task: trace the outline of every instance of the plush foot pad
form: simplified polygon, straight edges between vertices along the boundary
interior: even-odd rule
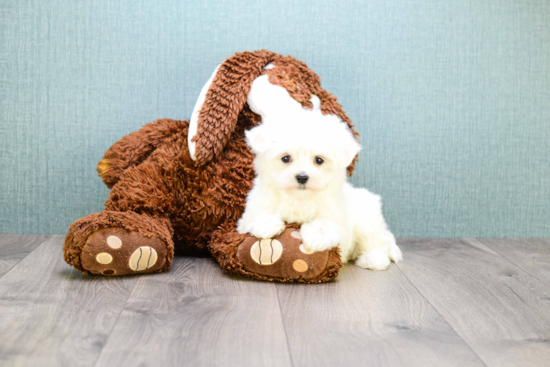
[[[151,273],[157,271],[163,267],[166,261],[167,253],[167,248],[165,243],[157,237],[147,237],[137,232],[132,232],[122,228],[105,228],[98,230],[89,236],[86,243],[82,249],[81,258],[82,267],[93,274],[109,276],[117,276],[130,274],[147,273]]]
[[[247,271],[273,278],[299,279],[310,280],[314,279],[320,275],[326,268],[329,261],[329,255],[330,251],[317,252],[313,253],[306,250],[302,243],[299,230],[294,228],[287,228],[283,233],[272,239],[259,239],[255,237],[247,237],[239,246],[237,252],[237,258],[242,265]]]

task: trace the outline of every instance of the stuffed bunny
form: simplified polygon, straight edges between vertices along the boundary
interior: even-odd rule
[[[124,137],[109,148],[97,167],[99,175],[111,190],[104,211],[81,218],[70,226],[63,248],[65,261],[83,273],[108,276],[162,272],[170,269],[176,245],[186,255],[212,254],[225,271],[263,280],[313,283],[331,280],[338,275],[341,265],[337,249],[312,254],[303,252],[297,225],[289,223],[283,233],[272,239],[262,239],[236,233],[236,224],[244,210],[246,199],[255,175],[252,163],[254,156],[245,142],[245,131],[261,123],[262,118],[291,102],[307,109],[320,109],[323,114],[333,114],[346,123],[355,135],[351,122],[334,97],[321,88],[319,77],[303,63],[290,56],[284,56],[265,50],[235,54],[218,66],[200,94],[190,120],[182,121],[163,119],[147,124],[141,129]],[[348,169],[349,174],[353,172],[354,161]]]

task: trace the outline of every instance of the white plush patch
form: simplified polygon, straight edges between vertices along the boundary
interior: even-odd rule
[[[254,80],[249,93],[247,101],[251,110],[262,117],[262,123],[269,121],[276,121],[279,115],[283,121],[286,117],[305,112],[308,112],[313,117],[322,117],[320,98],[314,94],[310,100],[313,105],[313,109],[304,108],[299,102],[292,98],[286,89],[280,86],[271,84],[268,79],[268,75],[262,75]],[[270,69],[274,67],[271,63],[264,69]]]
[[[251,110],[263,117],[278,115],[288,115],[302,108],[301,104],[291,97],[285,88],[269,83],[267,75],[262,75],[254,80],[249,93],[247,101]]]
[[[198,118],[207,93],[220,66],[219,64],[210,78],[207,82],[203,87],[198,98],[191,116],[188,135],[188,146],[190,155],[193,160],[196,160],[195,151],[196,153],[196,142],[192,141],[197,133],[198,129]]]
[[[310,100],[310,101],[313,105],[312,112],[320,111],[321,103],[319,97],[315,95],[312,95],[312,97]]]

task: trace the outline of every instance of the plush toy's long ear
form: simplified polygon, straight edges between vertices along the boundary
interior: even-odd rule
[[[238,53],[227,59],[219,65],[214,74],[202,91],[192,116],[189,129],[189,149],[191,157],[201,166],[207,163],[223,150],[231,134],[236,126],[239,114],[245,105],[252,83],[262,72],[264,67],[278,55],[265,49],[261,51]]]

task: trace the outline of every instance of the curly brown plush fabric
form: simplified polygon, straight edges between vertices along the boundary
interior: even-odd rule
[[[171,265],[174,245],[189,255],[212,254],[226,271],[258,279],[314,283],[333,279],[338,273],[340,266],[338,250],[331,251],[323,271],[316,278],[264,276],[246,269],[236,256],[236,249],[247,236],[236,233],[236,223],[243,213],[247,194],[251,188],[254,175],[253,154],[245,143],[244,132],[261,123],[260,116],[252,112],[246,102],[253,80],[266,73],[270,82],[283,87],[306,108],[311,106],[310,99],[314,93],[321,100],[321,111],[325,114],[336,114],[347,123],[353,133],[357,135],[350,120],[334,97],[321,88],[319,77],[302,62],[290,56],[282,56],[266,50],[260,51],[239,53],[225,60],[220,66],[207,93],[198,118],[198,130],[194,140],[196,144],[196,162],[190,157],[188,143],[189,121],[162,119],[146,125],[141,129],[124,137],[109,148],[97,167],[99,175],[111,190],[103,212],[90,215],[75,222],[69,229],[64,246],[65,260],[84,273],[90,272],[82,266],[81,253],[90,236],[100,229],[108,228],[139,232],[145,237],[159,238],[168,247],[166,263],[159,271],[164,271]],[[271,62],[276,67],[269,69],[263,68]],[[353,170],[353,163],[348,169],[350,175]],[[95,256],[93,250],[88,249],[91,255]],[[114,249],[109,256],[116,256]]]
[[[198,133],[196,138],[197,144],[196,156],[198,165],[204,165],[210,161],[223,150],[225,145],[229,139],[235,126],[238,122],[239,115],[245,104],[253,82],[262,72],[264,67],[276,58],[277,54],[266,50],[261,51],[238,53],[232,57],[225,60],[220,66],[207,95],[199,116]]]
[[[144,160],[161,144],[168,138],[174,134],[182,130],[186,124],[180,121],[166,120],[160,120],[163,122],[150,123],[145,125],[138,132],[132,133],[124,137],[106,151],[102,160],[98,163],[97,168],[98,173],[108,187],[112,188],[127,169],[139,164]]]

